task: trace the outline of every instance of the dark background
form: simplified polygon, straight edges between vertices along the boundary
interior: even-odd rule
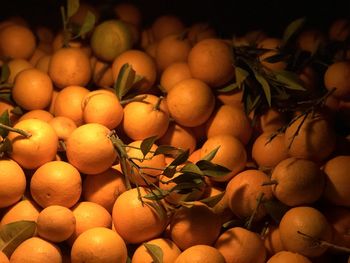
[[[178,15],[183,19],[186,24],[190,24],[196,21],[208,21],[217,29],[221,36],[228,36],[234,34],[242,34],[248,30],[261,29],[272,35],[279,36],[288,23],[297,18],[305,16],[309,25],[318,27],[327,31],[330,22],[339,17],[350,17],[350,0],[332,0],[308,1],[290,0],[286,1],[270,0],[238,0],[225,1],[221,0],[148,0],[135,0],[130,2],[135,3],[140,6],[143,13],[144,19],[143,25],[150,25],[156,16],[170,13]],[[66,0],[17,0],[7,1],[1,0],[0,12],[1,20],[9,16],[18,15],[22,16],[28,20],[34,25],[39,24],[47,25],[59,29],[60,25],[60,21],[59,7],[65,4]],[[107,11],[106,18],[109,17],[110,6],[121,1],[105,0],[88,0],[87,2],[96,4]]]

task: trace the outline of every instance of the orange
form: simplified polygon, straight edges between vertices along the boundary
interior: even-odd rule
[[[311,30],[305,30],[299,34],[296,41],[298,46],[300,50],[308,52],[312,54],[314,54],[322,44],[325,44],[325,37],[321,31],[313,29],[309,29]]]
[[[345,41],[350,34],[350,23],[348,19],[344,18],[339,18],[335,20],[334,20],[331,25],[329,29],[328,35],[330,40],[333,41]]]
[[[122,122],[122,126],[125,133],[129,137],[133,140],[142,140],[149,137],[154,136],[160,137],[164,135],[167,130],[169,123],[169,114],[168,110],[167,105],[163,98],[154,95],[148,94],[143,94],[147,97],[140,101],[134,101],[127,104],[124,108],[124,117]]]
[[[262,113],[255,113],[253,114],[257,114],[258,118],[255,128],[256,129],[261,132],[276,132],[278,129],[287,124],[284,115],[278,111],[272,108],[269,108],[269,109],[265,111]]]
[[[194,45],[190,52],[188,56],[188,63],[192,76],[203,81],[210,86],[215,88],[223,85],[233,79],[234,74],[233,58],[231,48],[223,40],[215,38],[211,38],[209,39],[205,39],[201,41]]]
[[[68,86],[76,85],[79,86],[85,86],[89,81],[91,77],[92,73],[89,58],[81,49],[77,48],[60,48],[52,54],[49,66],[49,69],[48,73],[53,82],[56,87],[62,89]]]
[[[320,212],[314,208],[310,207],[303,206],[292,208],[285,213],[280,222],[279,228],[281,240],[283,245],[286,250],[304,255],[308,257],[315,257],[320,256],[326,252],[327,248],[328,247],[315,245],[315,240],[321,240],[329,242],[332,242],[332,229],[325,216]],[[307,234],[310,238],[307,237],[302,234]]]
[[[188,262],[195,263],[226,263],[225,259],[221,253],[215,248],[207,245],[197,245],[190,247],[183,251],[178,257],[175,261],[175,263],[190,263]]]
[[[11,111],[16,107],[12,103],[2,99],[0,99],[0,113],[1,115],[4,111],[8,111],[10,119],[11,125],[14,125],[18,120],[18,116]]]
[[[280,251],[271,257],[267,262],[268,263],[292,263],[296,262],[301,263],[310,263],[313,261],[310,261],[307,257],[300,255],[300,254],[287,251]]]
[[[317,72],[313,67],[309,66],[306,66],[302,68],[298,74],[298,76],[303,86],[307,91],[308,92],[316,92],[320,84],[320,82],[319,77]]]
[[[209,86],[200,80],[192,78],[190,79],[186,79],[179,82],[169,91],[166,98],[169,111],[172,118],[179,124],[188,127],[193,127],[198,126],[202,124],[207,121],[214,109],[215,103],[215,98]]]
[[[5,27],[0,31],[0,52],[2,56],[7,57],[14,59],[29,59],[34,52],[36,45],[35,41],[35,37],[32,31],[27,27],[20,25],[11,24]]]
[[[27,112],[20,117],[18,121],[20,121],[28,119],[38,119],[43,121],[48,122],[52,119],[53,119],[53,115],[49,112],[45,110],[32,110]]]
[[[275,62],[274,63],[266,61],[268,58],[276,55],[280,53],[278,51],[282,44],[282,40],[278,38],[273,38],[269,37],[264,39],[258,44],[258,48],[269,49],[271,49],[259,56],[259,59],[262,65],[266,68],[273,71],[282,70],[286,68],[287,64],[285,61],[281,61]]]
[[[87,174],[98,174],[110,168],[117,158],[117,154],[115,150],[112,142],[109,137],[111,132],[107,127],[97,123],[91,123],[89,124],[85,124],[75,129],[68,137],[66,143],[66,153],[68,161],[81,172]]]
[[[56,116],[62,116],[67,117],[71,119],[75,122],[77,126],[83,125],[83,111],[81,106],[82,102],[85,97],[89,92],[89,90],[83,87],[79,86],[69,86],[59,91],[54,99],[53,114]]]
[[[17,263],[40,263],[44,262],[57,263],[62,263],[62,256],[61,251],[59,247],[45,240],[38,237],[33,237],[26,240],[19,245],[13,253],[10,258],[10,262]]]
[[[213,113],[209,119],[206,123],[206,132],[208,138],[218,135],[225,135],[225,134],[234,136],[242,141],[242,143],[246,145],[250,139],[253,131],[248,117],[245,113],[243,109],[240,107],[228,105],[223,105],[213,112]]]
[[[319,113],[312,114],[314,115],[309,114],[303,123],[304,115],[299,118],[288,127],[285,132],[285,143],[287,147],[289,147],[288,151],[289,155],[293,157],[309,159],[318,162],[325,160],[333,151],[335,147],[335,141],[336,139],[332,125],[326,117]],[[297,130],[299,130],[297,136],[294,136]],[[300,129],[298,128],[300,125]]]
[[[213,210],[204,204],[199,202],[195,202],[192,206],[188,207],[183,206],[176,210],[170,221],[170,234],[171,238],[177,245],[181,250],[184,250],[195,245],[213,245],[219,235],[221,226],[221,221],[219,217],[213,212]]]
[[[149,90],[155,83],[157,75],[156,64],[154,60],[151,56],[146,53],[142,51],[133,49],[134,50],[128,50],[122,53],[114,59],[112,66],[112,72],[114,81],[116,81],[118,77],[120,71],[124,64],[129,64],[138,76],[143,78],[132,86],[134,90],[140,92],[145,92]]]
[[[53,91],[53,87],[52,82],[49,76],[45,73],[35,68],[32,68],[21,71],[16,77],[12,91],[12,96],[15,102],[21,107],[26,110],[44,109],[49,106],[52,96]]]
[[[35,69],[36,68],[47,74],[48,74],[50,62],[51,60],[51,55],[45,55],[39,59],[35,65]]]
[[[150,183],[157,183],[160,175],[162,171],[166,166],[164,154],[154,155],[154,153],[158,147],[158,146],[154,144],[151,147],[150,152],[146,153],[145,160],[143,160],[143,154],[140,149],[142,141],[141,140],[132,142],[127,146],[126,150],[128,157],[132,159],[132,160],[139,168],[130,167],[125,175],[129,177],[129,180],[133,183],[137,185],[146,186]]]
[[[217,100],[219,101],[223,104],[241,107],[243,108],[243,102],[242,104],[243,98],[243,91],[241,90],[231,90],[233,91],[225,92],[218,92],[216,95]]]
[[[170,35],[163,38],[159,41],[156,50],[155,60],[156,60],[158,71],[161,72],[166,68],[173,63],[180,62],[187,62],[188,55],[192,47],[188,39],[185,38],[180,35],[176,34],[174,35]]]
[[[190,71],[188,64],[185,62],[177,62],[171,64],[165,68],[161,75],[160,83],[162,88],[167,92],[176,84],[181,81],[185,79],[188,79],[192,77]]]
[[[72,209],[72,211],[76,220],[76,225],[75,229],[73,233],[68,240],[68,244],[72,245],[75,240],[84,232],[90,229],[97,227],[111,228],[112,220],[111,216],[105,208],[98,204],[92,202],[84,201],[82,202],[78,202]]]
[[[28,60],[24,59],[13,59],[8,62],[9,71],[11,71],[7,80],[8,83],[13,84],[16,76],[22,71],[33,67],[29,62]]]
[[[69,136],[77,127],[75,123],[72,119],[66,117],[60,116],[56,117],[55,117],[48,121],[48,123],[52,126],[56,133],[60,141],[65,142]],[[58,149],[59,151],[63,151],[65,149],[63,149],[61,144],[59,144]]]
[[[227,230],[220,235],[215,244],[215,248],[224,256],[226,263],[251,263],[249,262],[261,263],[265,262],[266,258],[266,251],[262,240],[259,235],[255,233],[240,227],[235,227]]]
[[[215,29],[207,23],[199,22],[198,22],[191,25],[188,30],[187,36],[191,44],[191,45],[195,45],[198,42],[205,39],[217,37]]]
[[[116,58],[122,53],[127,50],[131,48],[132,42],[132,37],[130,29],[126,23],[120,20],[106,20],[96,26],[92,34],[90,41],[90,45],[95,56],[100,59],[107,62],[112,62]]]
[[[200,157],[201,148],[197,149],[191,153],[188,159],[189,162],[195,163],[200,160],[201,155]]]
[[[331,94],[334,96],[339,99],[348,100],[350,100],[350,85],[348,81],[350,74],[350,61],[337,61],[339,62],[335,62],[328,67],[324,75],[324,84],[327,89],[329,91],[335,88],[335,91]]]
[[[1,226],[14,222],[24,220],[33,221],[37,221],[38,216],[40,211],[40,209],[35,202],[27,199],[18,202],[5,210],[0,223]]]
[[[83,194],[84,200],[88,201],[93,202],[102,206],[111,214],[115,201],[120,194],[126,191],[126,186],[125,179],[123,174],[117,170],[113,168],[109,168],[109,169],[99,174],[95,175],[88,175],[84,178],[83,183]]]
[[[158,141],[160,145],[170,145],[183,150],[187,150],[187,148],[191,154],[195,149],[196,147],[196,138],[193,132],[190,128],[181,126],[175,122],[170,122],[170,123],[166,132],[162,137],[160,137]]]
[[[346,155],[339,155],[327,161],[324,166],[323,170],[326,175],[326,186],[323,193],[323,197],[330,203],[334,205],[344,206],[346,207],[350,207],[350,190],[347,186],[348,178],[348,172],[350,168],[350,156]]]
[[[276,226],[270,225],[269,227],[268,225],[267,233],[264,234],[264,245],[269,256],[270,255],[271,256],[279,252],[284,250],[284,249],[280,236],[279,228]]]
[[[85,123],[98,123],[105,126],[109,129],[113,129],[117,127],[121,122],[124,114],[123,109],[117,97],[114,93],[103,90],[96,90],[87,94],[82,101],[83,118]]]
[[[252,157],[261,169],[262,168],[272,169],[274,167],[280,162],[288,157],[288,149],[285,145],[284,140],[285,135],[283,133],[279,134],[271,140],[270,139],[273,133],[269,132],[264,132],[257,137],[254,142],[252,148]]]
[[[14,204],[18,202],[24,193],[26,186],[26,178],[23,169],[14,161],[10,159],[1,159],[0,162],[0,208],[7,207]]]
[[[131,263],[150,263],[154,262],[153,259],[147,249],[145,245],[147,244],[154,245],[158,246],[162,251],[163,252],[162,261],[164,263],[173,263],[177,259],[181,252],[180,250],[174,242],[169,239],[163,238],[156,238],[158,239],[153,239],[142,244],[138,247],[137,248],[133,254],[131,261]]]
[[[82,191],[82,183],[79,171],[69,163],[62,161],[53,161],[51,162],[47,162],[36,170],[31,179],[30,188],[31,195],[38,204],[44,208],[53,205],[58,205],[70,208],[78,202]]]
[[[36,48],[34,52],[30,58],[29,61],[34,67],[36,65],[38,60],[42,57],[48,54],[48,53],[39,48]]]
[[[112,68],[109,64],[99,60],[94,57],[90,60],[95,60],[92,70],[93,71],[92,76],[94,82],[97,86],[101,88],[108,87],[112,87],[114,83]]]
[[[9,263],[9,260],[5,253],[4,253],[0,251],[0,263]]]
[[[79,4],[79,7],[76,13],[71,17],[70,18],[70,22],[80,26],[83,25],[85,18],[88,12],[90,12],[95,16],[95,20],[98,21],[100,16],[100,15],[97,8],[89,3],[83,2]]]
[[[35,34],[37,37],[39,41],[39,42],[50,43],[53,41],[54,36],[53,32],[50,28],[45,26],[40,25],[35,28]]]
[[[271,176],[271,180],[278,182],[271,186],[274,196],[283,203],[289,206],[295,206],[308,204],[312,204],[320,198],[324,189],[325,183],[325,177],[317,164],[309,160],[293,158],[288,158],[280,162],[274,169]]]
[[[141,187],[128,190],[121,194],[117,199],[114,205],[112,214],[114,226],[117,232],[125,241],[127,243],[137,244],[160,236],[163,231],[164,231],[168,221],[165,209],[162,206],[158,201],[153,201],[142,198],[142,203],[139,198],[139,192],[143,196],[150,193],[150,191],[142,187]]]
[[[152,32],[156,41],[158,41],[169,35],[182,33],[185,29],[185,27],[183,23],[179,17],[172,15],[164,15],[156,18],[151,27]]]
[[[12,143],[12,151],[9,156],[18,163],[22,168],[29,169],[35,169],[47,162],[48,162],[54,159],[57,151],[58,143],[58,138],[54,130],[48,123],[38,119],[29,119],[18,122],[14,127],[14,128],[23,130],[32,135],[28,138],[15,132],[9,132],[8,137]]]
[[[118,262],[122,263],[127,261],[127,248],[125,243],[121,237],[114,231],[110,229],[103,227],[96,227],[85,231],[77,238],[73,244],[71,252],[71,263],[96,262]]]
[[[117,4],[116,4],[113,9],[114,13],[118,19],[119,19],[125,22],[132,24],[139,27],[142,19],[142,16],[141,11],[138,6],[132,3],[126,2],[122,2]]]
[[[263,194],[262,201],[271,200],[272,198],[272,191],[270,187],[261,185],[265,182],[269,181],[269,177],[261,171],[251,169],[253,170],[247,170],[240,173],[230,180],[226,187],[226,192],[229,206],[233,213],[237,216],[242,219],[246,219],[250,217],[253,213],[257,206],[259,197]],[[258,221],[262,219],[267,213],[267,212],[262,202],[257,209],[254,221]]]
[[[218,135],[210,138],[206,140],[202,146],[200,156],[202,158],[218,147],[219,147],[217,152],[211,162],[228,168],[231,172],[223,176],[217,177],[211,177],[211,179],[215,181],[224,182],[229,181],[233,177],[239,172],[243,170],[246,164],[247,158],[247,154],[243,144],[238,139],[233,136],[229,135]]]
[[[76,220],[71,210],[63,206],[55,205],[51,205],[42,210],[39,215],[37,221],[37,232],[40,237],[45,239],[51,242],[61,242],[69,238],[73,233],[75,228]]]

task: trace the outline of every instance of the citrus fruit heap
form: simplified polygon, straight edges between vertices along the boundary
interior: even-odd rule
[[[350,20],[339,19],[330,24],[328,33],[301,27],[293,31],[300,19],[289,27],[283,37],[270,36],[262,30],[252,31],[234,38],[222,37],[209,23],[199,22],[187,25],[181,17],[169,14],[155,17],[152,23],[142,23],[143,11],[135,4],[124,2],[110,6],[113,15],[106,20],[102,9],[90,4],[70,0],[64,9],[64,29],[58,31],[44,25],[39,26],[19,17],[11,17],[0,22],[0,262],[62,262],[167,263],[199,262],[204,263],[325,262],[328,257],[345,263],[350,253],[350,78]],[[312,62],[322,44],[332,46],[332,53],[326,55],[328,64],[321,66]],[[307,63],[292,64],[288,58],[303,59],[297,52],[308,58]]]

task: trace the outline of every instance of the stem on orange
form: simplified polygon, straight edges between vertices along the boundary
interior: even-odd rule
[[[153,109],[156,111],[158,111],[160,109],[160,105],[163,98],[163,96],[160,96],[158,99],[156,104],[155,104]]]
[[[18,133],[18,134],[22,135],[27,138],[31,137],[33,135],[31,134],[30,133],[20,129],[14,128],[4,124],[0,123],[0,128],[6,129],[6,130]]]

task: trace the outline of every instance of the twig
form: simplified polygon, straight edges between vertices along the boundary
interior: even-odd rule
[[[259,208],[263,200],[264,195],[263,191],[258,197],[257,202],[257,204],[252,214],[249,218],[249,219],[246,224],[246,229],[250,230],[252,226],[252,223],[254,219],[255,218]]]
[[[7,125],[0,123],[0,128],[6,129],[6,130],[18,133],[18,134],[22,135],[27,138],[29,138],[33,135],[32,134],[23,130],[16,128],[11,127]]]

